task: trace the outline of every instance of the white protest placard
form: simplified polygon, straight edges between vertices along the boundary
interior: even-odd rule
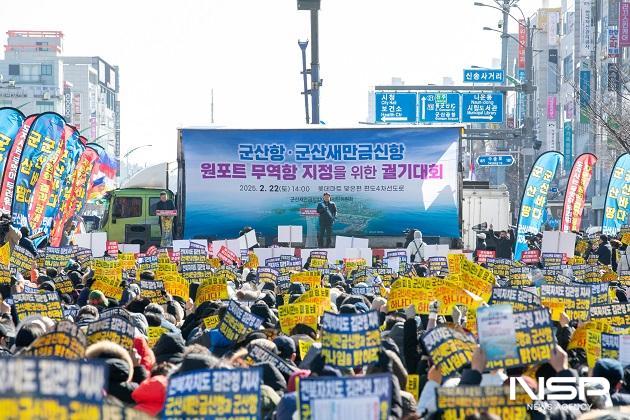
[[[91,250],[94,257],[100,257],[104,256],[106,251],[107,233],[105,232],[91,232],[93,233],[79,234],[75,234],[73,237],[76,245],[83,248],[87,248]]]
[[[265,260],[271,258],[283,256],[283,255],[294,256],[295,252],[295,248],[283,247],[273,247],[269,248],[254,248],[253,251],[258,258],[261,265],[264,265]]]
[[[365,238],[360,238],[341,236],[337,235],[335,241],[335,248],[341,248],[339,249],[350,248],[369,248],[369,240]]]
[[[288,243],[290,244],[295,243],[303,243],[303,226],[299,225],[295,225],[293,226],[278,226],[278,243]]]
[[[119,248],[120,252],[125,253],[140,253],[140,245],[138,244],[119,244]]]
[[[550,231],[546,231],[543,233],[542,246],[542,253],[564,253],[568,259],[574,257],[576,234],[571,232]]]
[[[252,230],[238,238],[239,242],[239,246],[241,250],[246,250],[258,244],[255,230]]]
[[[619,338],[619,361],[621,362],[622,366],[626,366],[630,365],[630,335],[621,335]]]
[[[441,245],[435,244],[437,245],[425,245],[425,259],[427,259],[431,257],[447,257],[450,252],[449,247],[448,245]]]
[[[188,240],[173,240],[172,242],[173,250],[174,252],[178,252],[183,248],[185,249],[190,247],[190,241]]]
[[[224,246],[231,251],[236,255],[240,257],[241,254],[240,241],[239,239],[234,239],[230,240],[220,240],[212,241],[212,248],[214,256],[219,252],[222,246]],[[190,242],[196,241],[195,239]]]
[[[394,273],[398,273],[400,269],[400,258],[398,257],[390,257],[386,258],[386,263],[387,267],[391,269]]]

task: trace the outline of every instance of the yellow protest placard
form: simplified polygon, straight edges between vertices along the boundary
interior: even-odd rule
[[[249,252],[248,256],[248,260],[246,264],[245,263],[245,268],[256,269],[259,267],[259,260],[257,255],[253,252]]]
[[[185,301],[188,301],[189,297],[189,282],[179,276],[178,276],[168,280],[163,280],[166,292],[174,296],[179,297]]]
[[[561,314],[565,311],[565,305],[561,302],[557,304],[553,303],[550,308],[548,305],[548,307],[551,311],[551,317],[552,321],[560,321]]]
[[[309,349],[310,349],[314,342],[313,341],[305,340],[298,340],[298,344],[300,357],[302,359],[304,359],[308,353]]]
[[[110,284],[101,280],[95,280],[90,290],[100,290],[106,297],[115,299],[119,301],[122,299],[123,289],[115,285]]]
[[[10,256],[10,245],[8,241],[1,247],[0,248],[0,263],[5,266],[9,266]]]
[[[460,274],[461,270],[461,262],[466,259],[466,258],[464,254],[448,254],[447,257],[447,262],[448,266],[449,274],[456,275]]]
[[[118,259],[120,263],[121,268],[127,270],[134,269],[135,267],[136,262],[136,258],[134,253],[120,253],[122,254],[118,254]]]
[[[208,264],[212,267],[216,269],[220,267],[221,267],[221,262],[219,258],[208,258]]]
[[[331,306],[330,295],[330,288],[316,287],[318,288],[312,288],[297,298],[293,303],[315,303],[318,308],[318,316],[322,316],[325,310],[330,310]]]
[[[205,302],[209,301],[218,300],[228,300],[228,296],[227,283],[224,279],[214,278],[210,281],[206,280],[201,284],[197,290],[195,301],[195,305],[198,306]]]
[[[414,397],[417,402],[420,394],[420,379],[418,374],[409,374],[407,380],[406,387],[406,391],[410,393],[414,396]]]
[[[319,272],[315,272],[305,271],[307,272],[292,273],[289,280],[293,283],[301,283],[309,286],[311,289],[314,288],[322,287],[321,282],[321,275]]]
[[[621,240],[622,244],[626,245],[630,245],[630,232],[626,233],[625,232],[621,238]]]
[[[163,333],[167,332],[167,329],[162,327],[156,326],[149,326],[148,329],[148,344],[152,349],[162,335]]]
[[[313,328],[313,330],[317,331],[318,317],[318,309],[316,303],[291,303],[293,304],[288,304],[278,307],[278,313],[282,331],[289,336],[294,327],[298,324],[303,324]]]
[[[218,315],[214,315],[204,318],[203,321],[205,329],[215,329],[218,324],[220,320]]]

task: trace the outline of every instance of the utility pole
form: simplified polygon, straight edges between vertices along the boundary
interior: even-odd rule
[[[320,124],[319,101],[319,89],[320,85],[319,72],[319,60],[318,25],[318,9],[310,9],[311,37],[312,42],[311,47],[311,83],[312,115],[312,124]]]
[[[298,44],[301,50],[302,60],[303,89],[304,100],[305,110],[305,116],[306,124],[310,124],[309,109],[309,97],[310,91],[308,88],[308,75],[310,72],[306,66],[306,49],[308,46],[308,40],[304,41],[299,41],[298,39]]]
[[[509,35],[508,28],[509,16],[510,0],[503,0],[502,13],[503,17],[502,26],[501,42],[502,46],[501,55],[501,68],[504,74],[503,84],[506,85],[508,72],[507,64],[508,42]],[[497,185],[505,184],[505,177],[506,171],[505,167],[496,167],[497,177],[496,181]],[[503,96],[503,109],[507,110],[507,94]],[[502,125],[504,129],[508,129],[507,115],[507,111]],[[498,143],[502,150],[506,150],[508,144],[502,141]]]

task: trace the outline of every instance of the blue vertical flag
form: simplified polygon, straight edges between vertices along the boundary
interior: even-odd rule
[[[602,224],[602,233],[608,235],[615,235],[619,232],[621,227],[629,224],[630,222],[628,215],[630,196],[630,154],[626,153],[619,157],[614,166],[611,174],[607,191]]]
[[[59,114],[52,112],[46,112],[38,116],[31,126],[24,145],[15,182],[15,191],[12,204],[11,212],[15,222],[21,226],[27,226],[28,212],[32,193],[42,169],[49,158],[53,156],[60,143],[64,133],[65,121]]]
[[[526,234],[535,234],[539,233],[543,223],[543,215],[546,210],[547,197],[550,184],[554,177],[558,166],[563,157],[561,153],[554,151],[544,153],[538,158],[533,167],[528,178],[521,202],[521,210],[520,208],[516,245],[514,258],[517,262],[521,259],[522,253],[528,249],[527,242],[525,238]]]
[[[48,236],[53,221],[60,208],[61,202],[61,197],[65,188],[70,187],[67,184],[72,182],[72,179],[75,175],[75,170],[78,160],[85,150],[84,141],[85,139],[81,137],[77,131],[74,131],[72,136],[66,142],[66,151],[61,160],[55,169],[54,176],[54,182],[52,192],[46,207],[43,221],[39,231],[43,232]]]
[[[13,144],[13,142],[17,135],[26,117],[19,110],[12,108],[0,108],[0,178],[4,172],[8,156]]]

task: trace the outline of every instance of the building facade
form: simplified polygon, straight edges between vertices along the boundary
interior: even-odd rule
[[[120,157],[120,123],[119,72],[118,67],[110,64],[98,56],[90,57],[63,57],[63,33],[56,31],[9,31],[4,58],[0,63],[0,107],[17,107],[26,115],[52,111],[64,116],[67,123],[74,125],[89,142],[95,142],[104,148],[110,156]]]

